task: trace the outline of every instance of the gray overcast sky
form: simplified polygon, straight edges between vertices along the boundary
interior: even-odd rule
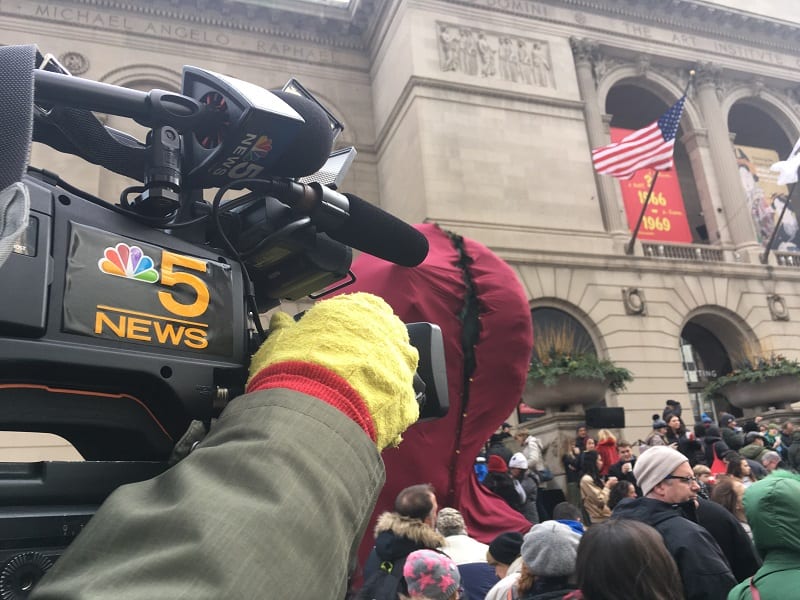
[[[800,23],[800,3],[795,0],[721,0],[717,1],[711,0],[707,4],[715,4],[777,19],[796,23]]]
[[[800,23],[800,3],[796,0],[705,0],[709,4],[714,4],[748,12],[791,22]],[[314,2],[336,6],[338,5],[345,6],[349,3],[349,0],[303,0],[307,2]]]

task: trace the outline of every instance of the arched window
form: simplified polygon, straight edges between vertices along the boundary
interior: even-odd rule
[[[538,307],[531,310],[534,332],[534,356],[543,358],[552,352],[577,354],[576,353],[596,353],[595,345],[588,331],[580,322],[567,312],[553,307]]]
[[[667,222],[661,217],[658,222],[645,221],[638,237],[644,242],[651,241],[709,243],[708,231],[688,152],[681,140],[685,129],[680,125],[673,153],[674,171],[661,172],[654,199],[668,203],[662,206],[670,215]],[[661,117],[675,99],[666,100],[641,86],[622,83],[611,88],[606,99],[606,112],[611,115],[612,137],[615,130],[629,131],[643,128]],[[629,198],[630,192],[623,188],[629,224],[635,223],[640,209]],[[640,171],[633,179],[652,176],[652,169]],[[645,186],[639,191],[640,198],[646,191],[647,185],[639,183],[638,187]],[[676,176],[678,182],[665,184],[665,180]]]
[[[766,245],[772,235],[778,217],[788,197],[789,187],[777,184],[777,175],[769,169],[772,164],[788,156],[793,144],[776,120],[750,99],[743,99],[733,105],[728,115],[729,130],[735,134],[734,145],[739,174],[745,193],[759,242]],[[796,212],[790,207],[786,212],[773,242],[772,249],[789,252],[800,252],[800,230]]]

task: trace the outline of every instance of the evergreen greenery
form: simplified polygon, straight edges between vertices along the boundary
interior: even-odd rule
[[[545,327],[534,332],[536,341],[528,375],[528,380],[540,382],[546,386],[555,385],[561,376],[583,379],[596,379],[605,381],[610,391],[617,392],[624,391],[627,383],[634,380],[630,371],[624,368],[615,366],[611,361],[599,359],[592,348],[575,347],[575,331],[567,323],[558,329]]]
[[[800,362],[789,359],[779,354],[771,354],[767,356],[758,356],[742,359],[731,372],[718,378],[709,384],[704,390],[705,395],[709,397],[720,392],[720,388],[735,383],[759,383],[771,378],[786,375],[792,375],[800,378]]]

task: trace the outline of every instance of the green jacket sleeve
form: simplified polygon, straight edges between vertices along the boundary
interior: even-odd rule
[[[153,480],[124,486],[114,492],[34,591],[30,600],[91,600],[263,598],[337,600],[344,597],[349,567],[385,478],[383,464],[374,444],[359,427],[337,410],[315,398],[287,390],[275,389],[241,396],[230,403],[203,442],[187,458]]]

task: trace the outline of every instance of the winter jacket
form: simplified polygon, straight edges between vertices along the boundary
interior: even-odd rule
[[[545,466],[543,455],[545,450],[540,440],[533,435],[527,437],[522,445],[521,451],[528,461],[528,468],[534,472],[538,472],[544,470]]]
[[[791,444],[788,449],[787,454],[789,467],[795,470],[800,470],[800,431],[798,431],[793,434]]]
[[[653,430],[647,437],[644,441],[644,443],[640,445],[639,451],[640,455],[650,447],[657,446],[664,446],[668,445],[665,437],[660,434],[657,430]]]
[[[611,512],[607,505],[610,493],[610,488],[603,486],[598,486],[594,481],[590,475],[585,475],[581,478],[580,485],[581,497],[583,502],[583,506],[590,519],[591,524],[597,524],[605,521],[611,516]]]
[[[645,497],[624,501],[615,508],[612,518],[628,518],[649,524],[659,531],[669,552],[676,561],[681,577],[686,600],[724,600],[736,581],[720,548],[709,532],[701,526],[685,517],[680,508],[654,499]]]
[[[486,554],[489,546],[465,534],[447,535],[444,543],[439,549],[449,556],[457,565],[468,563],[481,562],[486,562]]]
[[[692,467],[698,464],[706,464],[705,450],[702,440],[691,437],[683,436],[681,440],[679,441],[678,450],[687,457]]]
[[[489,546],[463,534],[457,534],[445,537],[445,544],[439,549],[449,556],[457,564],[461,577],[461,586],[464,590],[467,599],[474,598],[481,599],[499,581],[494,568],[487,563],[486,554]]]
[[[364,569],[364,585],[357,598],[371,599],[378,598],[377,592],[381,589],[390,570],[402,579],[402,566],[410,552],[421,549],[437,549],[446,543],[445,538],[428,525],[419,519],[406,517],[394,512],[386,512],[379,516],[375,526],[375,545],[366,562]],[[390,563],[391,568],[385,566]],[[406,591],[403,586],[402,591]]]
[[[721,505],[709,500],[698,499],[699,505],[696,511],[696,521],[709,531],[719,545],[729,564],[736,580],[740,581],[753,575],[761,564],[750,537],[736,517]]]
[[[489,472],[483,480],[482,485],[503,499],[513,510],[521,511],[522,507],[522,503],[514,484],[514,480],[509,473]]]
[[[625,461],[618,461],[609,467],[608,473],[609,477],[615,477],[620,481],[624,480],[629,482],[635,486],[637,486],[637,481],[635,476],[633,473],[633,468],[636,463],[636,459],[634,456],[630,461],[631,468],[627,473],[623,473],[622,468]],[[637,488],[637,493],[640,493],[638,486]]]
[[[782,461],[789,465],[789,450],[793,442],[793,438],[794,434],[791,435],[781,434],[780,438],[781,442],[777,449],[776,449],[782,457]]]
[[[162,475],[147,481],[123,486],[115,491],[33,591],[31,598],[42,600],[140,600],[144,598],[196,599],[207,598],[262,598],[280,589],[280,598],[341,599],[345,594],[349,567],[384,482],[384,468],[375,444],[359,426],[337,409],[311,396],[281,388],[245,394],[231,401],[198,448]],[[301,576],[300,564],[309,565],[309,576]]]
[[[516,591],[516,585],[520,575],[521,567],[523,561],[521,557],[517,557],[509,566],[506,576],[493,586],[486,596],[484,600],[506,600],[509,596],[509,591],[512,590]]]
[[[683,426],[677,433],[668,428],[666,438],[667,444],[672,445],[688,459],[692,467],[699,463],[704,463],[705,459],[702,443],[694,438],[693,433],[688,433]]]
[[[579,457],[571,453],[562,455],[562,462],[564,466],[567,483],[577,483],[580,478],[580,464]]]
[[[519,510],[531,524],[535,524],[539,523],[539,516],[537,506],[537,502],[539,490],[539,485],[537,480],[530,470],[526,472],[520,483],[526,495],[526,499],[521,505]]]
[[[745,435],[743,431],[738,431],[726,426],[721,429],[722,439],[730,449],[738,451],[745,445]]]
[[[740,449],[739,453],[742,457],[760,462],[763,457],[769,450],[767,447],[753,443],[745,446]]]
[[[765,561],[753,577],[753,582],[762,600],[783,599],[793,598],[800,588],[800,530],[797,526],[797,516],[800,512],[800,476],[784,471],[778,471],[750,486],[746,492],[743,500],[746,514],[752,529],[756,548]],[[746,579],[730,592],[727,600],[751,600],[750,582]]]
[[[575,590],[575,586],[568,584],[568,577],[537,577],[532,588],[520,596],[520,600],[560,600],[566,595]]]
[[[478,600],[484,599],[487,594],[499,581],[493,566],[484,561],[457,565],[461,578],[461,587],[464,592],[463,597],[467,600],[475,599]]]
[[[722,462],[722,456],[730,449],[725,442],[723,442],[719,428],[715,424],[708,427],[704,440],[705,458],[705,463],[711,470],[713,474],[718,474],[726,472],[726,467]]]

